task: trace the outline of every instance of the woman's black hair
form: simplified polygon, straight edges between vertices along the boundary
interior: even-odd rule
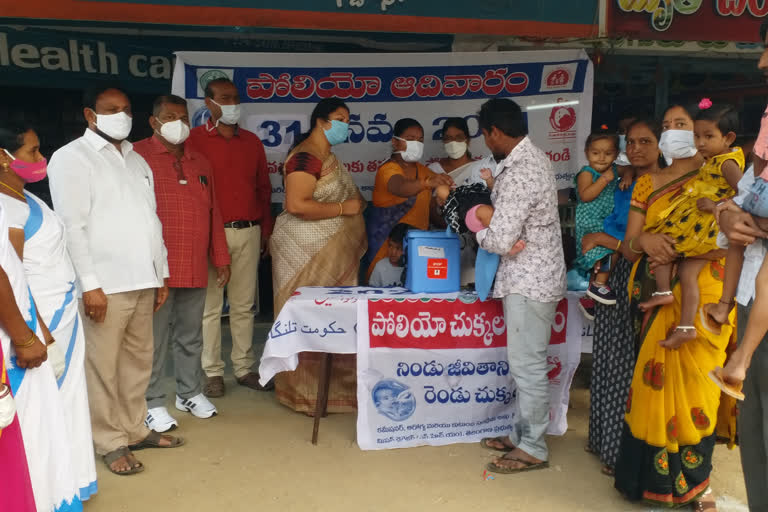
[[[399,137],[409,128],[417,126],[423,130],[423,126],[416,120],[412,118],[404,118],[397,121],[394,126],[393,133],[394,136]]]
[[[656,119],[649,117],[640,117],[631,123],[627,128],[627,135],[631,132],[634,127],[642,125],[648,128],[656,138],[658,143],[660,140],[662,131],[663,131],[662,125]],[[660,152],[658,162],[659,168],[663,168],[667,167],[666,160]]]
[[[467,122],[464,118],[460,117],[450,117],[445,120],[442,129],[443,134],[449,128],[455,128],[463,132],[469,141],[470,137],[469,128]]]
[[[739,119],[738,112],[731,104],[715,104],[705,109],[700,109],[695,119],[697,121],[704,120],[714,122],[722,134],[726,135],[730,132],[738,133],[739,128]]]
[[[24,135],[29,131],[34,129],[29,126],[20,124],[12,124],[8,125],[0,126],[0,148],[5,149],[11,153],[15,153],[20,148],[24,145]]]
[[[668,111],[674,108],[682,108],[690,118],[693,122],[696,118],[699,112],[698,103],[686,100],[670,104],[664,111],[662,118],[666,115]]]
[[[343,108],[349,112],[349,108],[345,102],[337,98],[326,98],[317,103],[312,112],[310,119],[310,123],[308,131],[301,134],[294,140],[291,150],[299,144],[307,139],[312,131],[316,126],[318,120],[328,120],[329,116],[338,109]]]

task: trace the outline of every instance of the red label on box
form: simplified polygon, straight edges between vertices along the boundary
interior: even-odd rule
[[[442,258],[440,259],[428,259],[427,264],[427,277],[431,279],[447,279],[447,259]]]

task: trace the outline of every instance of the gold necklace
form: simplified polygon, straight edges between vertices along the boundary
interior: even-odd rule
[[[26,201],[26,197],[21,193],[12,187],[1,181],[0,180],[0,185],[1,185],[10,190],[19,197],[23,200]]]

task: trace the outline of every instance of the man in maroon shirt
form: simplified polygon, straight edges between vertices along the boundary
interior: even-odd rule
[[[239,127],[240,101],[237,89],[229,79],[223,78],[210,81],[205,89],[205,103],[212,117],[203,125],[191,130],[190,141],[195,149],[204,154],[212,164],[218,202],[225,226],[226,240],[232,260],[231,267],[232,278],[227,288],[227,295],[230,308],[230,327],[233,343],[231,359],[237,383],[253,389],[263,390],[258,381],[258,374],[252,369],[256,362],[252,348],[254,317],[252,310],[258,288],[258,264],[266,250],[273,223],[270,209],[271,187],[267,171],[265,151],[260,139],[253,133]],[[209,270],[210,277],[203,321],[203,343],[202,366],[208,378],[203,392],[209,397],[219,397],[224,395],[224,362],[221,355],[221,315],[223,303],[222,290],[215,284],[215,268],[211,266]]]
[[[165,304],[155,313],[153,318],[154,354],[152,374],[146,396],[148,411],[145,423],[152,430],[163,433],[176,427],[178,422],[167,412],[165,388],[161,383],[170,340],[172,346],[176,384],[175,408],[201,418],[210,418],[218,412],[202,392],[201,357],[203,348],[202,321],[208,286],[221,290],[229,279],[230,256],[226,242],[223,221],[216,201],[211,165],[205,157],[184,143],[190,132],[186,101],[178,96],[168,95],[156,98],[149,122],[155,132],[153,136],[134,144],[134,150],[145,158],[153,172],[157,211],[162,224],[163,236],[168,252],[169,274],[169,295]],[[209,259],[216,272],[209,278]]]

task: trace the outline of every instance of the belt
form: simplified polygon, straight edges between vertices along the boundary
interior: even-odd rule
[[[240,220],[229,222],[224,224],[224,227],[227,228],[241,229],[248,228],[253,226],[257,226],[261,223],[258,221]]]

